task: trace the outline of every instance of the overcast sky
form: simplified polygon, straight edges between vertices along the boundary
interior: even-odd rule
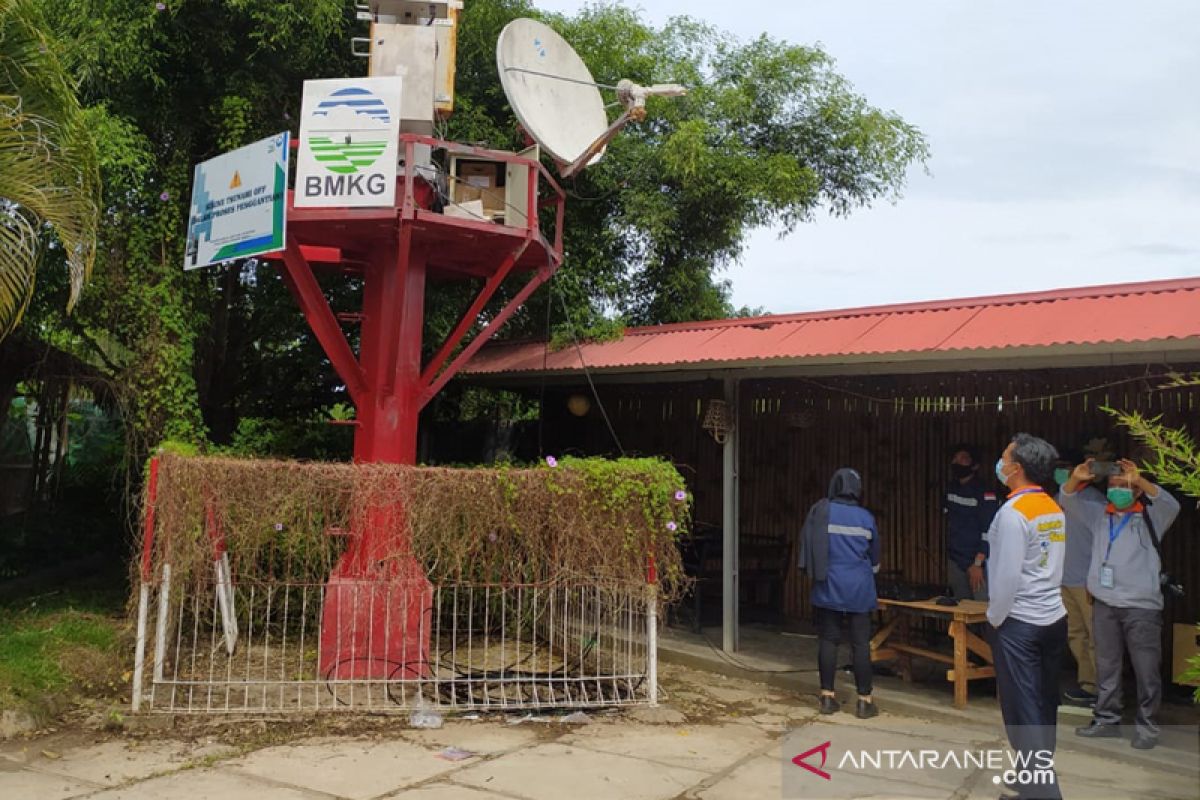
[[[761,306],[771,313],[1200,275],[1200,0],[896,0],[742,0],[644,0],[630,3],[656,25],[679,13],[701,18],[748,40],[764,32],[800,44],[821,43],[842,71],[874,105],[897,112],[924,131],[933,149],[928,174],[914,169],[903,199],[839,219],[823,217],[781,241],[773,230],[756,231],[741,262],[729,270],[735,305]],[[534,0],[540,8],[571,13],[586,4],[577,0]]]

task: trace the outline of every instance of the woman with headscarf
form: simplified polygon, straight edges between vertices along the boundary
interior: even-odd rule
[[[813,581],[811,597],[819,643],[818,660],[821,686],[820,709],[821,714],[832,714],[840,709],[834,688],[838,646],[841,642],[843,625],[848,623],[858,697],[855,715],[863,720],[879,713],[872,696],[872,672],[869,647],[870,615],[877,607],[875,576],[879,569],[880,549],[879,536],[874,516],[861,505],[862,479],[854,469],[841,468],[832,477],[827,497],[813,506],[801,531],[800,566]]]

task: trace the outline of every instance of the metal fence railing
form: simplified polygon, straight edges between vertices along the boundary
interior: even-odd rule
[[[618,589],[596,585],[431,585],[423,580],[333,581],[328,583],[240,582],[217,560],[211,577],[172,584],[169,565],[141,590],[134,683],[134,709],[178,713],[401,712],[426,705],[446,709],[510,709],[630,705],[656,702],[656,602],[653,586]]]

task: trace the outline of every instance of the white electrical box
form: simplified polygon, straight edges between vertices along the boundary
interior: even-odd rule
[[[506,167],[504,224],[514,227],[525,228],[529,224],[527,215],[530,171],[528,166],[507,161]],[[522,151],[518,155],[536,162],[540,160],[540,149],[536,144]],[[536,214],[537,190],[535,183],[534,192],[534,209]]]
[[[373,24],[370,57],[370,76],[375,77],[400,76],[403,80],[403,91],[401,101],[401,132],[432,135],[435,114],[436,36],[434,27],[377,22]]]
[[[370,59],[369,75],[374,76],[402,75],[405,79],[404,116],[406,123],[402,129],[407,132],[431,134],[433,116],[447,117],[453,110],[458,14],[463,4],[459,0],[438,0],[434,2],[415,2],[411,0],[370,0],[369,4],[359,4],[360,13],[372,21],[369,52],[355,52]],[[423,110],[427,103],[430,111]]]

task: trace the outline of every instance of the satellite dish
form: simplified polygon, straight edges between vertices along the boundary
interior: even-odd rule
[[[675,84],[660,84],[644,87],[623,79],[615,87],[597,84],[583,61],[570,45],[550,27],[536,20],[521,18],[506,24],[497,42],[497,64],[502,86],[517,119],[534,140],[561,165],[560,174],[566,178],[601,159],[607,143],[629,122],[645,119],[645,99],[650,95],[679,96],[687,90]],[[601,87],[614,90],[625,112],[610,125],[600,91]]]
[[[570,45],[550,27],[535,20],[522,18],[510,22],[502,31],[497,43],[497,63],[502,87],[517,118],[526,131],[557,161],[573,165],[605,132],[609,124],[602,97],[588,68]],[[588,162],[593,163],[603,155],[602,146]]]

